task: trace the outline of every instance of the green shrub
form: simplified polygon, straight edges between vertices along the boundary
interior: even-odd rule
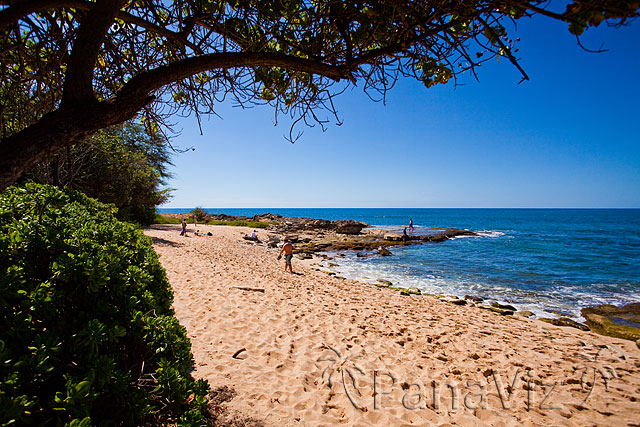
[[[214,221],[209,221],[208,224],[211,225],[236,226],[246,227],[255,229],[262,228],[266,228],[275,223],[262,222],[256,221],[255,222],[249,221],[237,220],[239,221],[228,221],[216,220]],[[168,217],[156,213],[155,216],[154,224],[181,224],[181,218]],[[193,219],[187,219],[187,223],[193,223]]]
[[[255,222],[239,220],[237,221],[210,221],[209,224],[212,225],[217,225],[238,226],[252,228],[267,228],[270,224],[266,222]]]
[[[156,213],[154,221],[151,223],[156,224],[178,224],[182,223],[180,218],[169,217],[161,215]]]
[[[191,211],[190,212],[191,215],[196,217],[198,221],[203,222],[206,218],[208,214],[206,210],[205,210],[201,207],[197,207]]]
[[[24,177],[30,181],[75,189],[104,203],[113,203],[118,209],[116,216],[121,220],[147,225],[154,221],[156,207],[169,199],[170,189],[160,189],[170,175],[166,168],[171,165],[169,148],[164,140],[148,133],[139,125],[132,122],[126,123],[106,128],[72,145],[29,169]]]
[[[28,184],[23,188],[11,187],[0,194],[0,425],[124,425],[160,424],[203,425],[207,411],[207,382],[193,380],[188,373],[192,363],[190,344],[184,329],[173,315],[171,304],[173,296],[169,283],[148,238],[142,235],[133,225],[115,220],[113,207],[102,204],[80,193],[37,184]]]

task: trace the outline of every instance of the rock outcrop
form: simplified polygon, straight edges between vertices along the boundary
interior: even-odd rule
[[[595,332],[604,335],[636,341],[640,338],[640,303],[633,303],[621,307],[605,304],[594,307],[585,308],[581,310],[582,315],[586,320],[587,325]]]
[[[564,317],[558,318],[544,318],[540,319],[541,321],[552,324],[556,326],[567,327],[571,327],[586,331],[591,329],[585,325],[568,318]]]
[[[413,232],[404,238],[401,233],[378,229],[371,229],[367,223],[353,220],[331,220],[291,217],[286,217],[276,214],[266,213],[250,217],[242,216],[233,216],[224,214],[208,215],[208,219],[219,221],[234,221],[265,222],[270,224],[267,229],[266,244],[271,247],[277,246],[280,241],[285,239],[294,244],[294,253],[314,254],[318,252],[351,250],[359,251],[361,256],[369,256],[375,251],[381,256],[388,256],[392,254],[387,248],[391,246],[417,244],[429,242],[442,242],[460,236],[478,236],[474,232],[467,230],[444,228],[421,229],[423,234]],[[169,217],[189,218],[189,214],[165,214]],[[372,251],[370,253],[361,251]]]

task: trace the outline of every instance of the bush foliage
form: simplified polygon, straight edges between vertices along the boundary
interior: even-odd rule
[[[170,176],[167,167],[171,165],[169,151],[165,142],[157,137],[147,134],[142,127],[131,122],[105,129],[53,155],[47,160],[36,165],[26,174],[25,179],[39,183],[71,188],[79,191],[104,203],[112,203],[118,208],[117,219],[148,225],[154,221],[156,207],[169,199],[169,190],[160,188]]]
[[[165,274],[150,243],[133,225],[116,220],[113,207],[102,204],[80,193],[45,185],[27,184],[22,188],[11,187],[0,194],[0,425],[139,425],[160,424],[203,425],[207,411],[207,382],[193,380],[188,373],[193,362],[185,330],[174,316],[171,306],[173,295]]]
[[[202,222],[205,221],[205,220],[208,215],[207,211],[201,207],[197,207],[191,211],[190,210],[190,214],[197,218],[197,220]]]
[[[229,221],[215,220],[211,220],[207,223],[210,225],[236,226],[252,228],[268,228],[272,223],[257,221],[247,221],[241,220]],[[181,224],[181,218],[164,216],[160,214],[156,214],[153,224]],[[193,224],[193,218],[186,218],[186,222],[189,224]]]

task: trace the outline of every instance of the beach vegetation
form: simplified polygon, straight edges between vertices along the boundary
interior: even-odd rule
[[[400,78],[413,78],[428,87],[457,81],[462,72],[475,75],[477,68],[489,60],[504,59],[519,71],[523,80],[530,78],[517,60],[518,39],[515,35],[518,20],[534,16],[566,23],[569,33],[578,36],[589,28],[604,24],[619,27],[638,15],[640,4],[634,0],[608,1],[572,0],[566,5],[538,0],[493,0],[481,2],[419,1],[370,2],[304,1],[217,0],[169,2],[48,0],[4,2],[0,13],[0,139],[0,189],[8,187],[38,162],[102,129],[136,118],[150,134],[170,135],[172,116],[194,114],[200,123],[201,114],[213,114],[222,100],[229,99],[241,106],[268,105],[275,109],[276,121],[284,116],[290,124],[288,139],[295,142],[299,135],[298,124],[325,127],[329,121],[339,122],[333,97],[358,84],[373,100],[382,100]]]
[[[157,137],[147,134],[141,126],[131,122],[103,129],[36,164],[27,172],[22,181],[30,181],[75,189],[104,203],[111,203],[117,207],[117,219],[147,225],[154,221],[156,207],[168,200],[170,191],[161,187],[170,176],[167,168],[170,164],[170,155],[165,143]]]
[[[267,222],[253,221],[245,221],[241,220],[227,221],[215,220],[217,221],[210,221],[209,224],[212,225],[220,225],[233,226],[253,228],[260,229],[268,228],[272,223]]]
[[[213,225],[232,226],[245,227],[257,229],[264,229],[269,227],[273,223],[261,221],[255,221],[235,220],[231,221],[215,220],[210,220],[208,225]],[[153,222],[155,224],[180,224],[183,218],[177,217],[170,217],[160,214],[156,213]],[[194,218],[185,216],[186,222],[192,224]]]
[[[207,211],[201,207],[197,207],[191,211],[190,212],[191,215],[201,222],[205,221],[208,215]]]
[[[180,219],[182,218],[174,217],[170,217],[155,213],[155,218],[152,224],[180,224],[182,220]]]
[[[98,202],[77,191],[27,182],[23,187],[10,187],[0,194],[0,425],[102,426],[123,425],[205,425],[208,414],[208,384],[202,380],[195,381],[189,374],[193,364],[190,343],[185,330],[174,316],[172,307],[173,293],[149,239],[132,224],[117,220],[115,207]]]

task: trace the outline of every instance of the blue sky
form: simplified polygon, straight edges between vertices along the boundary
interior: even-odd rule
[[[480,82],[466,76],[462,86],[440,85],[427,89],[416,81],[404,80],[389,93],[386,105],[370,101],[358,86],[337,98],[336,103],[343,126],[329,125],[327,132],[306,128],[301,139],[292,145],[282,136],[290,130],[286,124],[273,125],[273,111],[268,107],[243,109],[222,104],[217,112],[223,117],[204,118],[202,137],[193,118],[180,120],[183,131],[173,144],[182,148],[193,146],[195,151],[175,155],[169,187],[175,188],[172,200],[162,207],[425,207],[640,207],[640,135],[638,131],[640,108],[640,22],[615,30],[604,25],[587,31],[581,42],[593,50],[604,44],[605,53],[593,54],[581,49],[564,24],[538,19],[520,22],[517,36],[521,38],[518,55],[531,80],[518,85],[520,74],[507,60],[489,62],[478,70]]]

